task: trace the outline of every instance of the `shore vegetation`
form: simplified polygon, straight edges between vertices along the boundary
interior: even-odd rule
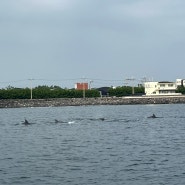
[[[84,92],[86,98],[91,98],[100,97],[101,95],[100,91],[98,89],[84,90],[80,90],[72,89],[62,88],[58,86],[48,86],[44,85],[42,86],[38,86],[34,88],[31,89],[27,87],[28,88],[20,88],[12,87],[10,86],[6,88],[0,89],[0,99],[28,99],[32,96],[33,99],[40,99],[59,98],[80,98],[84,97]],[[133,95],[133,87],[125,86],[121,87],[114,88],[110,87],[107,91],[105,95],[106,96],[114,97],[129,96]],[[144,88],[142,87],[134,87],[134,95],[139,95],[144,94]]]

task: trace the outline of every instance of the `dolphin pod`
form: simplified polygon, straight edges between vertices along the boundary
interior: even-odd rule
[[[110,122],[111,121],[104,118],[105,117],[102,117],[98,118],[91,118],[88,120],[94,121],[98,121],[98,120],[102,121],[106,121]],[[73,123],[76,121],[64,121],[56,119],[54,119],[54,123],[57,123],[55,124],[60,123]],[[33,124],[35,123],[31,123],[26,119],[23,120],[25,121],[21,123],[26,126]],[[154,118],[152,119],[157,118],[161,118],[163,117],[158,117],[154,114],[151,114],[153,115],[146,117],[149,118]],[[114,121],[119,121],[117,120],[111,120]],[[16,125],[18,125],[17,123]]]

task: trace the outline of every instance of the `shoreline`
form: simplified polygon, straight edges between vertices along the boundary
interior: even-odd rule
[[[149,104],[185,104],[185,97],[184,95],[176,96],[166,96],[162,95],[164,96],[134,96],[116,97],[112,97],[84,98],[71,98],[41,99],[1,99],[0,102],[0,108],[13,108],[34,107],[54,107],[69,106],[73,106],[94,105],[133,105],[142,104],[140,105]]]

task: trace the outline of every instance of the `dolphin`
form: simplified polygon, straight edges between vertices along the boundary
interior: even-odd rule
[[[59,120],[55,119],[55,123],[59,123]]]
[[[25,120],[22,124],[26,125],[30,125],[31,123],[28,122],[26,118]]]
[[[67,123],[67,122],[55,119],[55,121],[54,119],[55,123]]]
[[[155,114],[152,114],[154,115],[147,117],[150,118],[157,118]]]

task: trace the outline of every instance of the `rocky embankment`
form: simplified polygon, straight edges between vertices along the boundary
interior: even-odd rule
[[[121,105],[148,104],[184,104],[185,102],[185,96],[156,96],[150,97],[146,96],[142,96],[136,97],[132,96],[130,97],[113,97],[93,98],[70,98],[50,99],[32,99],[6,100],[0,100],[0,108],[11,108],[32,107],[52,107],[67,106],[71,106],[92,105]]]

